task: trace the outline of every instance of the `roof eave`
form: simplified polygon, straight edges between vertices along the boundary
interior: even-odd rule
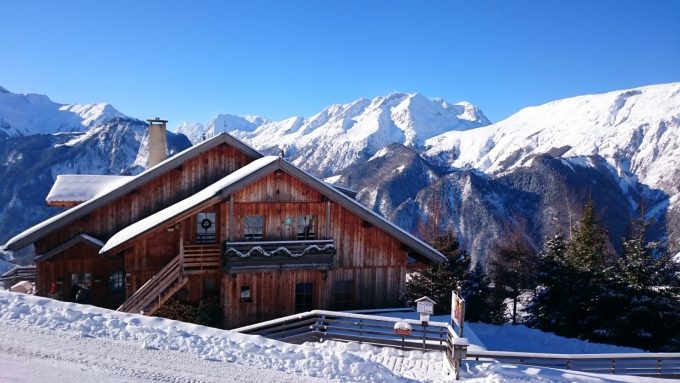
[[[53,220],[44,227],[32,232],[34,226],[8,240],[4,247],[8,250],[17,251],[35,242],[44,236],[64,225],[71,223],[90,213],[99,207],[112,201],[134,190],[148,181],[177,167],[187,160],[195,157],[221,144],[226,143],[233,146],[247,155],[256,159],[263,157],[261,153],[234,137],[226,133],[221,133],[209,139],[193,146],[146,170],[127,182],[105,194],[82,203],[47,220]]]

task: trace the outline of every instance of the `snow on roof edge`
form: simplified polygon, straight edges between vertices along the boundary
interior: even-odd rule
[[[196,193],[133,224],[119,231],[110,238],[99,251],[99,254],[104,254],[128,241],[157,226],[173,218],[199,204],[209,200],[217,195],[225,188],[241,180],[247,176],[277,161],[280,157],[272,156],[267,156],[258,159],[226,176]]]
[[[107,203],[107,197],[114,199],[134,189],[140,183],[146,182],[158,172],[165,170],[166,167],[173,168],[175,162],[182,160],[194,152],[198,155],[224,142],[225,143],[231,141],[237,145],[244,146],[238,150],[247,150],[261,157],[263,156],[260,152],[227,133],[223,132],[184,150],[135,176],[127,182],[122,184],[117,188],[110,190],[106,193],[99,195],[72,208],[54,216],[35,225],[14,236],[5,243],[4,248],[11,250],[18,250],[36,241],[43,230],[50,232],[51,225],[67,224],[87,214],[98,207],[98,202]]]

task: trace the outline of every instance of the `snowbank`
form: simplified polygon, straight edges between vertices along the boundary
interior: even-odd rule
[[[53,380],[80,383],[95,380],[135,382],[161,381],[234,381],[260,383],[270,381],[304,383],[313,378],[358,382],[448,382],[452,378],[444,373],[442,352],[401,351],[393,348],[380,348],[364,344],[332,342],[293,345],[252,336],[164,319],[117,312],[90,306],[0,291],[0,381],[29,382]],[[477,383],[518,382],[639,382],[666,381],[647,378],[601,375],[526,366],[517,366],[495,363],[467,361],[462,368],[465,381]]]

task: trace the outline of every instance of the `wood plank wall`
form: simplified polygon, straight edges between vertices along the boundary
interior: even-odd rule
[[[312,270],[262,272],[242,272],[223,276],[222,298],[224,307],[224,322],[226,328],[233,328],[294,313],[295,303],[295,284],[310,282],[314,284],[314,308],[335,309],[335,283],[341,281],[353,281],[353,308],[395,307],[401,305],[400,296],[404,289],[407,266],[407,254],[400,242],[378,229],[364,224],[362,219],[335,203],[329,203],[331,211],[329,237],[335,240],[337,252],[334,268],[327,272]],[[244,240],[243,219],[246,215],[265,215],[265,240],[278,240],[291,239],[291,230],[281,223],[283,218],[306,214],[312,214],[316,216],[318,238],[324,238],[326,231],[326,204],[320,193],[288,175],[269,176],[234,194],[235,231],[237,240]],[[249,286],[253,297],[251,301],[241,302],[240,297],[241,287]],[[229,221],[229,216],[223,212],[221,218],[224,223]]]
[[[127,194],[108,204],[99,208],[90,214],[44,237],[35,243],[36,254],[40,254],[65,242],[80,233],[86,233],[105,241],[118,231],[139,220],[157,211],[191,195],[247,164],[253,160],[238,150],[226,144],[222,144],[186,162],[181,166],[162,175],[141,186],[136,190]],[[168,261],[177,254],[177,242],[175,237],[167,238],[166,234],[159,234],[158,238],[152,238],[135,245],[131,255],[127,250],[125,256],[125,264],[126,272],[131,274],[129,278],[130,290],[140,286],[141,281],[146,281]],[[40,280],[37,285],[40,292],[48,291],[50,286],[44,284],[44,280]],[[59,263],[62,256],[57,255],[53,262]],[[68,274],[67,266],[59,268]]]
[[[108,282],[109,277],[113,272],[123,271],[123,258],[109,260],[99,256],[97,248],[81,243],[73,246],[66,250],[64,254],[58,255],[54,258],[37,264],[37,283],[40,295],[48,295],[53,282],[62,282],[60,286],[62,300],[71,301],[71,274],[78,274],[91,273],[93,278],[91,289],[91,303],[101,307],[116,308],[120,302],[114,302],[109,299]]]

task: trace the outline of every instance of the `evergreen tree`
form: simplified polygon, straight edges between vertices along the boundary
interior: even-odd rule
[[[468,254],[461,248],[458,240],[452,232],[448,232],[443,235],[436,237],[432,242],[432,246],[446,257],[446,261],[442,263],[433,265],[425,269],[411,273],[407,279],[405,296],[409,304],[413,305],[415,300],[423,296],[427,296],[436,302],[434,309],[437,315],[450,313],[451,307],[451,292],[457,288],[462,287],[469,271],[471,260]]]
[[[510,317],[512,324],[517,324],[518,306],[521,295],[534,288],[535,284],[535,274],[537,262],[537,255],[520,230],[514,230],[511,235],[502,242],[494,247],[489,263],[491,276],[495,289],[497,300],[509,298],[512,302]]]
[[[582,271],[601,271],[605,269],[612,260],[612,255],[608,248],[608,237],[606,231],[600,227],[596,218],[594,201],[589,199],[584,208],[583,215],[580,221],[573,230],[566,251],[566,262],[570,265]]]
[[[490,286],[490,281],[484,269],[478,261],[468,274],[466,279],[463,281],[462,294],[465,301],[465,321],[491,323],[504,323],[503,315],[504,311],[503,301],[496,298]]]
[[[611,334],[601,340],[652,350],[680,351],[680,298],[679,265],[664,254],[654,255],[658,244],[647,242],[645,238],[648,225],[642,218],[634,221],[628,237],[624,238],[622,255],[612,270],[611,280],[616,293],[611,295],[619,297],[617,305],[608,307],[613,313],[613,324]]]
[[[571,320],[574,296],[576,292],[574,281],[578,274],[576,270],[568,264],[566,255],[568,243],[562,233],[556,233],[546,241],[545,248],[539,255],[536,280],[537,286],[532,304],[528,307],[529,317],[528,324],[533,327],[562,334],[566,336],[576,336],[577,332]]]

